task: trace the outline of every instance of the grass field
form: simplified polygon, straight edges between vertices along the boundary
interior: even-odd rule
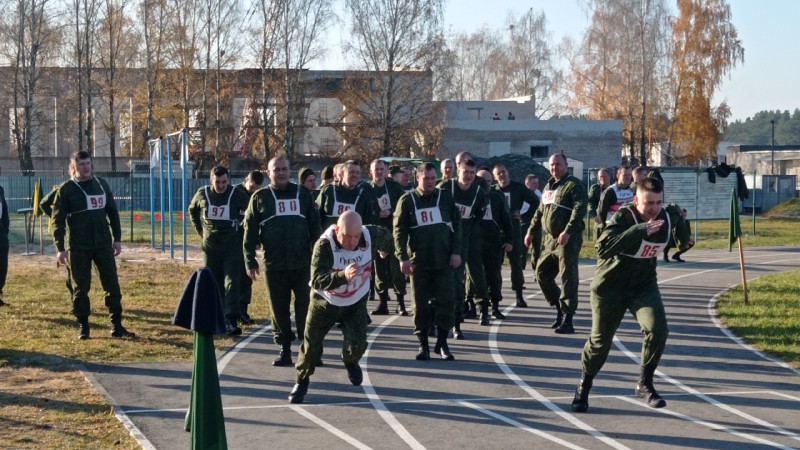
[[[5,298],[11,306],[0,308],[0,424],[0,448],[139,448],[118,421],[104,398],[96,392],[76,367],[83,362],[125,362],[190,360],[192,353],[192,334],[170,324],[178,298],[190,273],[201,264],[197,250],[199,239],[189,225],[187,238],[194,259],[185,265],[166,259],[163,253],[147,249],[141,243],[134,252],[129,250],[130,231],[128,218],[123,215],[124,253],[118,261],[126,327],[140,335],[135,341],[110,339],[108,318],[97,285],[93,290],[92,340],[79,342],[64,283],[64,271],[55,268],[52,245],[46,249],[47,256],[18,256],[23,251],[21,226],[15,233]],[[760,300],[753,294],[752,308],[741,309],[741,305],[723,299],[719,305],[724,319],[734,330],[770,352],[798,363],[798,292],[796,286],[800,273],[790,273],[777,285],[756,285],[768,295]],[[743,240],[746,247],[800,244],[797,220],[758,218],[755,235],[746,217],[742,217]],[[727,221],[706,221],[698,225],[697,248],[727,248]],[[261,278],[254,286],[252,315],[263,323],[268,314],[263,283]],[[140,213],[139,220],[134,222],[134,242],[150,242],[149,213]],[[595,258],[593,243],[585,239],[582,257]],[[219,348],[231,344],[232,340],[222,336],[215,342]],[[176,215],[176,245],[181,243],[180,222]],[[773,292],[780,292],[781,302],[776,301]],[[756,283],[769,283],[771,277],[766,277]],[[785,325],[781,318],[794,320]],[[691,259],[691,251],[684,257]]]
[[[724,324],[736,334],[755,347],[778,357],[796,366],[800,366],[800,306],[800,288],[798,284],[800,277],[800,270],[765,276],[748,283],[749,304],[744,304],[742,286],[738,286],[734,289],[720,296],[717,307]]]

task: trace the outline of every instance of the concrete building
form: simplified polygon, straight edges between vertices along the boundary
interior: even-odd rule
[[[546,161],[550,155],[562,152],[572,159],[583,162],[584,167],[608,167],[620,164],[620,149],[622,145],[622,120],[542,120],[535,118],[532,99],[527,101],[456,101],[446,102],[446,125],[437,154],[438,158],[451,158],[461,151],[468,151],[476,156],[486,158],[510,153],[530,156],[537,161]],[[508,120],[509,112],[514,116],[515,120]],[[493,120],[496,112],[498,119]]]

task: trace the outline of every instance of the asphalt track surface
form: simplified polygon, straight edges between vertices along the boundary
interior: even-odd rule
[[[589,413],[573,414],[569,408],[580,370],[580,353],[589,331],[588,285],[594,273],[594,261],[582,261],[579,309],[575,335],[556,335],[549,327],[554,315],[532,282],[527,283],[528,308],[515,308],[507,277],[504,286],[506,319],[482,328],[472,319],[463,327],[467,340],[449,342],[456,361],[415,361],[416,345],[410,317],[376,316],[369,330],[369,348],[361,362],[365,380],[360,388],[349,384],[340,356],[341,335],[335,327],[325,341],[324,367],[316,369],[304,405],[290,405],[286,399],[295,379],[294,367],[272,367],[277,350],[268,327],[252,327],[233,348],[218,357],[228,444],[231,449],[295,448],[424,449],[501,448],[727,449],[800,448],[800,370],[755,351],[720,326],[713,311],[716,295],[741,281],[737,252],[689,251],[684,264],[659,262],[658,276],[670,326],[670,336],[654,384],[669,404],[663,409],[650,409],[632,394],[638,374],[641,332],[630,314],[624,319],[607,362],[593,384]],[[89,366],[87,376],[107,395],[120,418],[145,449],[187,448],[191,436],[183,430],[191,379],[191,363],[151,363]],[[800,267],[800,247],[746,249],[747,279]]]

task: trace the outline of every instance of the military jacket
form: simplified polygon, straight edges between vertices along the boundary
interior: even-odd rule
[[[585,227],[584,218],[586,214],[587,196],[585,187],[582,182],[573,176],[567,175],[557,181],[552,176],[542,192],[542,199],[529,228],[528,234],[533,234],[536,228],[540,228],[546,233],[553,237],[557,237],[566,230],[571,236],[581,233]]]
[[[417,269],[428,270],[436,270],[449,267],[451,255],[461,255],[462,237],[460,214],[450,192],[446,190],[436,189],[430,194],[424,196],[420,188],[401,196],[394,214],[394,230],[395,252],[399,261],[409,260]]]
[[[386,179],[384,185],[379,187],[372,182],[368,183],[372,189],[372,194],[377,206],[375,213],[379,225],[391,230],[393,223],[393,212],[400,198],[405,192],[400,184],[392,179]],[[392,212],[387,218],[380,219],[380,210],[388,210]]]
[[[318,213],[311,199],[308,189],[289,182],[283,190],[270,185],[255,192],[251,198],[245,214],[244,223],[244,240],[243,245],[245,261],[248,269],[258,268],[256,257],[256,248],[259,243],[264,251],[264,263],[267,270],[290,270],[308,268],[311,261],[311,247],[320,234],[320,221]]]
[[[110,188],[106,181],[98,177],[93,177],[85,181],[70,180],[60,185],[58,189],[53,207],[53,236],[55,245],[58,251],[73,250],[91,250],[111,247],[113,243],[121,241],[121,232],[120,217]]]
[[[469,239],[473,234],[472,232],[477,221],[482,219],[485,213],[487,201],[487,196],[485,190],[481,189],[477,182],[473,182],[468,190],[462,191],[456,179],[450,179],[440,182],[438,188],[450,191],[461,217],[462,236],[462,240]]]
[[[229,185],[225,192],[219,194],[215,192],[212,186],[208,185],[198,189],[189,206],[189,214],[193,225],[198,233],[202,233],[204,246],[241,245],[241,236],[240,227],[249,201],[245,190]]]
[[[595,244],[598,256],[596,272],[591,287],[600,297],[608,297],[628,293],[635,293],[636,289],[656,284],[656,272],[657,260],[668,241],[679,219],[679,214],[662,209],[657,218],[666,221],[661,228],[650,236],[646,235],[646,223],[632,203],[618,210]]]
[[[512,225],[512,218],[504,196],[499,190],[491,189],[487,196],[487,202],[484,214],[480,222],[474,225],[479,229],[477,238],[497,244],[498,242],[512,244],[516,241],[515,229]]]
[[[0,242],[8,243],[8,236],[9,232],[10,224],[9,212],[6,200],[4,195],[4,191],[2,187],[0,187]]]
[[[352,210],[360,215],[363,224],[377,224],[376,212],[375,211],[376,205],[375,200],[372,194],[372,190],[367,183],[359,183],[355,188],[350,189],[339,183],[327,185],[322,189],[317,201],[322,227],[326,228],[331,225],[335,224],[341,214],[348,210]]]
[[[325,291],[330,291],[338,289],[348,284],[344,269],[335,269],[334,267],[346,266],[350,263],[346,261],[335,262],[332,245],[336,245],[338,250],[342,249],[337,243],[321,237],[314,243],[313,256],[311,262],[311,278],[310,283],[315,297],[324,298],[314,290]],[[380,226],[368,225],[363,227],[370,236],[369,244],[363,231],[357,249],[370,251],[371,260],[379,258],[381,253],[388,254],[393,251],[392,233]],[[365,271],[370,271],[372,264],[362,264]],[[357,302],[362,296],[350,304]],[[357,263],[360,261],[351,261]]]
[[[506,200],[509,210],[513,217],[515,213],[521,210],[523,202],[526,202],[532,205],[536,204],[538,207],[539,200],[535,193],[527,188],[524,184],[512,180],[506,187],[501,187],[498,183],[492,188],[497,190],[503,194]]]

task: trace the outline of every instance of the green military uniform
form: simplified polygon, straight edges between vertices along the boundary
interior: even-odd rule
[[[450,192],[461,217],[462,249],[461,254],[462,264],[453,270],[454,274],[455,292],[454,312],[456,324],[463,322],[463,316],[466,294],[467,272],[473,270],[469,267],[471,262],[470,243],[478,237],[478,226],[476,222],[481,221],[485,213],[487,200],[486,192],[475,182],[465,191],[460,188],[456,179],[451,179],[440,182],[439,188]]]
[[[113,195],[106,181],[98,177],[93,177],[85,181],[71,180],[61,184],[58,188],[52,210],[54,244],[59,252],[69,251],[68,264],[72,288],[72,313],[79,318],[89,316],[91,312],[88,294],[91,286],[91,268],[93,263],[98,273],[104,292],[104,302],[113,318],[122,314],[121,295],[113,251],[113,242],[121,242],[121,230],[120,219]]]
[[[650,236],[646,236],[646,223],[633,205],[620,209],[612,218],[595,246],[598,252],[597,268],[591,286],[592,328],[590,336],[583,349],[582,364],[585,373],[592,377],[598,373],[605,362],[613,341],[614,335],[626,311],[630,311],[641,326],[644,337],[641,354],[641,365],[655,368],[658,364],[664,349],[668,333],[667,321],[657,282],[656,268],[658,255],[668,240],[680,217],[679,213],[662,210],[656,218],[666,220],[661,229]],[[690,237],[682,232],[676,235],[679,242],[687,242]]]
[[[511,180],[507,186],[502,187],[498,184],[493,187],[505,196],[505,197],[512,219],[511,223],[514,230],[514,238],[512,251],[508,253],[509,264],[511,269],[511,281],[512,289],[519,295],[524,285],[523,245],[521,231],[521,221],[517,217],[522,207],[523,201],[532,204],[538,204],[539,200],[535,193],[527,188],[524,184]]]
[[[529,228],[536,211],[540,203],[539,196],[534,192],[536,199],[535,203],[524,202],[521,210],[520,231],[520,238],[518,241],[522,246],[522,264],[523,270],[527,265],[528,261],[529,251],[532,251],[531,266],[534,271],[541,252],[541,230],[539,229],[535,235],[530,250],[522,243],[524,238],[523,234],[526,233]]]
[[[346,366],[358,363],[367,348],[367,330],[369,317],[366,307],[369,289],[369,281],[371,269],[371,259],[378,258],[380,253],[390,253],[392,249],[392,235],[381,226],[362,226],[362,236],[358,246],[352,251],[345,250],[335,241],[335,227],[331,225],[315,243],[311,263],[311,286],[313,290],[305,327],[305,333],[296,367],[298,380],[306,380],[312,375],[323,351],[323,340],[334,324],[341,323],[343,339],[342,350],[342,359]],[[365,272],[348,282],[345,276],[345,268],[351,263],[358,263]]]
[[[389,287],[392,287],[398,296],[406,296],[406,288],[405,277],[400,270],[399,262],[393,253],[386,258],[378,258],[374,259],[374,266],[375,290],[379,295],[388,293]],[[387,179],[382,187],[376,186],[374,182],[369,183],[372,188],[372,194],[375,199],[379,210],[387,210],[393,212],[401,196],[405,193],[401,185],[392,179]],[[380,219],[378,214],[378,224],[391,232],[393,227],[393,217],[391,213],[387,218]]]
[[[490,300],[493,305],[497,305],[502,299],[502,281],[501,270],[504,254],[502,247],[506,244],[514,245],[516,238],[511,216],[504,195],[499,191],[493,189],[489,191],[484,215],[479,223],[475,224],[476,232],[472,235],[476,238],[470,240],[470,258],[468,268],[474,291],[475,297],[482,300],[481,305],[482,314],[486,316]]]
[[[352,210],[360,215],[363,224],[377,224],[376,214],[375,210],[377,206],[370,187],[365,183],[359,183],[356,187],[351,189],[339,183],[326,185],[322,190],[317,200],[317,203],[323,229],[337,222],[339,216],[347,210]]]
[[[5,304],[2,299],[4,286],[6,282],[8,267],[9,241],[8,237],[10,226],[10,221],[8,207],[5,198],[3,189],[0,185],[0,306]]]
[[[227,322],[231,328],[235,328],[240,316],[239,299],[239,288],[244,268],[244,262],[242,256],[242,236],[240,226],[248,200],[247,195],[239,188],[229,185],[223,193],[217,194],[211,185],[199,188],[189,206],[189,212],[192,223],[196,230],[202,237],[202,247],[205,265],[213,272],[224,299],[224,310]]]
[[[567,315],[570,319],[577,309],[579,276],[578,271],[578,260],[583,238],[582,233],[585,226],[584,219],[586,212],[587,196],[584,184],[574,176],[566,175],[560,180],[551,177],[542,192],[542,201],[527,233],[532,234],[541,226],[543,237],[543,249],[536,270],[537,280],[546,300],[550,305],[558,307],[561,314]],[[558,236],[565,231],[571,235],[565,246],[559,245],[557,241]],[[556,283],[554,278],[561,272],[563,293]]]
[[[605,226],[619,209],[633,200],[635,193],[629,186],[625,187],[614,183],[603,191],[598,204],[596,212],[604,223],[598,224],[600,234]]]
[[[319,217],[307,189],[289,182],[283,190],[271,185],[258,190],[251,198],[244,220],[244,256],[248,270],[258,268],[256,257],[256,247],[260,244],[264,251],[263,261],[270,308],[274,340],[279,345],[288,345],[296,338],[302,339],[304,325],[308,309],[311,248],[320,233]],[[290,312],[292,293],[295,299],[295,319],[298,334],[292,333]]]
[[[597,211],[601,196],[604,190],[601,184],[597,183],[591,186],[588,193],[588,217],[590,220],[590,224],[593,224],[595,234],[594,239],[596,241],[603,229],[605,223],[595,224],[594,219],[597,215]]]
[[[53,217],[53,209],[58,191],[61,186],[62,185],[71,181],[65,181],[60,185],[56,186],[40,200],[39,207],[44,214],[48,217],[51,222]],[[69,266],[66,266],[66,270],[67,274],[66,279],[66,287],[71,297],[73,293],[73,287],[71,283],[71,276]]]
[[[414,296],[414,334],[426,336],[431,320],[431,307],[435,313],[434,319],[440,332],[446,334],[454,325],[454,305],[455,299],[454,284],[447,281],[453,279],[453,270],[450,266],[451,255],[462,255],[462,237],[460,213],[450,192],[446,190],[436,189],[430,194],[424,195],[420,187],[403,195],[394,213],[394,238],[396,255],[399,261],[410,261],[413,267],[411,275],[412,292]]]
[[[672,257],[677,261],[682,261],[679,256],[693,247],[695,243],[690,243],[692,233],[690,220],[683,218],[682,209],[678,204],[671,203],[665,206],[665,210],[672,215],[676,215],[679,217],[676,221],[673,232],[670,234],[670,238],[664,249],[664,260],[668,262],[668,254],[670,249],[678,247],[678,251]],[[681,242],[680,247],[675,241]],[[684,239],[677,239],[678,235]]]
[[[239,298],[239,303],[240,313],[243,320],[248,311],[252,296],[252,281],[245,270],[240,277]],[[236,188],[241,190],[247,197],[248,203],[252,195],[246,188],[244,182],[236,186]],[[240,232],[244,233],[243,227]],[[244,263],[241,268],[245,269]]]

